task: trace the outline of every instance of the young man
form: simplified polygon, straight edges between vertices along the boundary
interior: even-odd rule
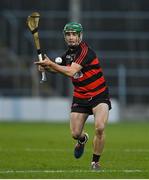
[[[35,64],[39,65],[39,70],[45,70],[49,69],[56,72],[61,73],[71,78],[72,82],[74,86],[73,99],[71,110],[70,128],[72,136],[77,142],[75,146],[74,153],[75,158],[79,158],[83,155],[85,145],[88,140],[88,134],[83,131],[84,125],[89,115],[94,114],[95,131],[95,135],[93,141],[93,154],[91,164],[91,168],[96,170],[100,168],[99,160],[104,148],[104,133],[105,125],[108,119],[109,111],[111,108],[111,104],[109,98],[108,88],[101,68],[99,60],[95,53],[86,43],[82,41],[83,29],[81,24],[75,22],[71,22],[66,24],[63,31],[65,41],[68,46],[68,49],[61,58],[62,58],[61,64],[57,64],[50,59],[45,55],[45,59],[41,62],[35,62]]]

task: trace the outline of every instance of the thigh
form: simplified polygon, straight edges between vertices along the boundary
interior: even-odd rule
[[[85,113],[71,112],[70,121],[70,128],[72,132],[77,131],[77,133],[81,134],[82,131],[86,120],[88,118],[88,114]]]
[[[108,104],[104,103],[101,103],[99,104],[93,108],[93,112],[95,121],[95,126],[100,126],[104,128],[105,125],[108,120],[109,112],[109,108]]]

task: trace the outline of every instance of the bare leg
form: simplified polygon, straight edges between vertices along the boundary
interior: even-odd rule
[[[71,133],[73,138],[76,139],[81,138],[79,137],[84,136],[83,130],[85,122],[88,116],[88,114],[82,113],[72,112],[71,115],[70,123],[70,127]]]
[[[74,149],[74,157],[78,159],[79,158],[83,155],[84,151],[85,143],[86,143],[88,139],[88,135],[87,134],[83,132],[84,125],[86,120],[88,116],[87,114],[81,113],[73,113],[75,112],[71,113],[70,130],[71,128],[72,137],[77,140],[77,142]]]
[[[102,103],[98,105],[94,108],[93,107],[93,112],[95,120],[95,135],[93,141],[93,154],[97,155],[101,155],[103,151],[104,147],[105,139],[104,133],[105,125],[108,119],[109,111],[108,105],[106,103]]]

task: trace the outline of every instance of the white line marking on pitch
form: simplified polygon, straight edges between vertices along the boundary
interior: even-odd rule
[[[33,152],[44,152],[48,151],[59,152],[72,152],[72,150],[70,149],[56,149],[50,148],[48,149],[49,148],[45,149],[47,148],[43,149],[38,148],[40,149],[36,148],[26,148],[23,150]],[[113,151],[111,152],[115,151],[113,152],[118,151],[129,153],[132,152],[140,152],[138,153],[145,152],[149,152],[149,149],[121,149],[123,150],[115,149],[108,149],[104,151]],[[86,149],[86,151],[90,151],[92,150]]]
[[[0,170],[0,174],[18,173],[118,173],[116,172],[123,173],[134,173],[149,172],[149,170],[143,170],[135,169],[119,170],[103,170],[105,169],[97,171],[93,170]]]
[[[149,152],[149,149],[124,149],[125,152]]]
[[[20,148],[16,149],[18,148],[14,149],[16,148],[12,149],[14,148],[10,149],[6,149],[0,148],[0,152],[7,152],[16,151],[20,151],[35,152],[52,152],[50,151],[57,152],[72,152],[71,148],[70,150],[68,149],[63,149],[59,148],[61,149],[46,148],[33,148],[27,147],[29,148],[24,148],[20,149],[22,148],[18,149]],[[112,152],[121,151],[121,152],[132,153],[130,152],[134,153],[132,152],[140,153],[145,152],[149,152],[149,149],[105,149],[105,152],[110,152],[108,151]],[[90,152],[91,151],[90,149],[86,149],[86,152]]]

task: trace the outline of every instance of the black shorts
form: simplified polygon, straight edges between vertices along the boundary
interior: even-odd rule
[[[109,107],[109,111],[112,107],[111,106],[111,102],[110,102],[108,93],[109,92],[105,91],[104,92],[89,99],[82,99],[74,97],[73,96],[73,100],[71,108],[71,112],[86,113],[90,115],[94,114],[93,113],[92,109],[97,106],[97,105],[101,103],[106,103]]]

